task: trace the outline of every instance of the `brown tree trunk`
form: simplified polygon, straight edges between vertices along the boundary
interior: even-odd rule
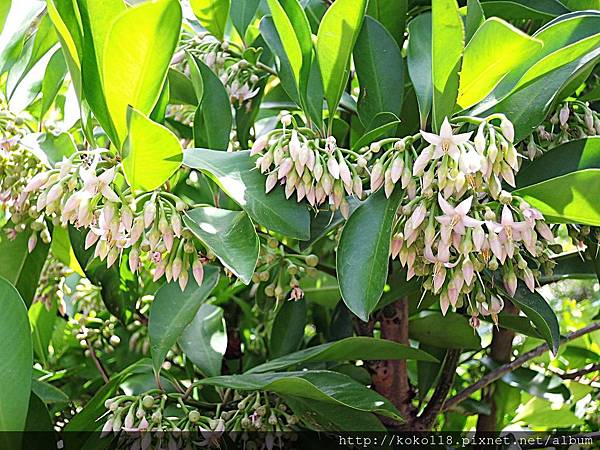
[[[515,335],[514,331],[502,328],[494,327],[491,348],[490,356],[492,360],[500,364],[510,362],[512,354],[512,346]],[[490,415],[480,414],[479,413],[476,432],[493,432],[497,431],[498,414],[495,396],[495,387],[502,381],[497,381],[486,387],[482,394],[482,400],[490,406]],[[512,303],[507,302],[504,308],[504,312],[510,314],[517,314],[518,310]]]

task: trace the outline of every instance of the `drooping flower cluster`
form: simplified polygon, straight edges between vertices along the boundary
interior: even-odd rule
[[[200,59],[217,75],[227,90],[231,103],[241,105],[249,101],[257,95],[259,91],[257,85],[263,72],[253,64],[243,57],[244,49],[238,47],[236,43],[220,42],[207,33],[200,33],[184,41],[184,47],[187,51]]]
[[[543,215],[520,198],[502,190],[501,180],[514,187],[514,174],[518,169],[518,155],[512,144],[513,136],[512,126],[504,116],[482,119],[472,142],[472,133],[455,134],[449,122],[445,120],[438,135],[421,131],[422,138],[429,144],[416,155],[413,145],[416,139],[406,145],[388,150],[374,164],[380,166],[383,180],[373,184],[390,184],[385,193],[390,194],[397,179],[407,192],[398,211],[391,246],[391,256],[399,259],[407,269],[407,279],[417,276],[424,278],[424,289],[440,296],[441,309],[444,314],[451,307],[468,306],[474,327],[478,324],[477,314],[491,315],[494,321],[503,307],[502,295],[514,296],[520,278],[532,292],[542,271],[551,269],[549,245],[553,242],[553,232],[544,221]],[[499,128],[491,124],[494,118],[501,121]],[[498,285],[496,276],[503,281],[503,290]]]
[[[286,250],[274,237],[268,237],[266,245],[261,245],[261,252],[257,264],[256,270],[252,277],[253,287],[253,293],[257,290],[262,283],[268,283],[264,288],[265,295],[270,298],[272,297],[279,301],[286,299],[294,301],[304,298],[304,293],[300,286],[300,280],[305,276],[314,276],[318,273],[316,267],[320,259],[315,254],[304,255],[286,252]]]
[[[285,194],[288,199],[295,193],[298,203],[304,199],[316,209],[327,203],[332,211],[339,210],[344,217],[348,217],[350,207],[345,195],[353,195],[359,198],[363,197],[363,181],[360,173],[366,173],[367,160],[360,153],[344,149],[337,146],[335,138],[331,136],[324,140],[315,135],[309,128],[290,127],[294,120],[290,115],[284,114],[282,118],[283,128],[274,130],[258,138],[252,146],[251,155],[260,155],[256,161],[256,166],[262,173],[267,175],[265,188],[268,193],[278,184],[285,186]]]
[[[79,152],[57,164],[56,168],[39,173],[29,180],[22,193],[22,204],[31,203],[27,213],[36,221],[44,222],[44,218],[50,218],[56,227],[70,224],[78,228],[88,229],[85,241],[85,249],[94,247],[94,256],[106,261],[108,268],[125,256],[133,272],[146,265],[152,268],[155,281],[164,275],[168,281],[177,280],[183,291],[188,282],[190,269],[197,283],[202,284],[205,263],[210,261],[202,245],[183,223],[183,214],[188,206],[177,197],[165,191],[156,191],[134,196],[128,188],[123,189],[122,167],[106,155],[106,151],[100,149],[90,152]]]
[[[231,439],[247,441],[251,438],[246,432],[257,431],[265,433],[258,438],[262,441],[254,443],[269,449],[274,447],[285,448],[282,438],[289,439],[299,420],[278,397],[264,393],[241,394],[234,391],[234,402],[229,403],[234,406],[229,409],[225,408],[215,416],[213,411],[208,412],[198,409],[195,402],[178,393],[174,394],[165,394],[158,390],[152,390],[140,395],[122,395],[106,400],[105,405],[107,410],[101,436],[118,435],[115,448],[136,448],[142,450],[153,448],[178,448],[219,447],[226,432]],[[282,436],[283,432],[288,432],[287,436]]]
[[[578,100],[566,101],[559,104],[556,110],[550,117],[548,121],[537,127],[536,132],[531,134],[526,144],[527,154],[530,160],[540,156],[545,152],[551,149],[569,141],[594,136],[600,136],[600,114],[589,107],[589,104]]]

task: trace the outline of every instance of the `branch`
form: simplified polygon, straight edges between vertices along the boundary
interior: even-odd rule
[[[444,363],[440,376],[440,380],[431,398],[423,412],[418,418],[417,425],[419,431],[428,431],[432,426],[437,416],[443,409],[446,398],[452,387],[462,349],[448,349]]]
[[[443,410],[447,410],[468,398],[474,393],[502,377],[507,373],[514,370],[530,360],[541,355],[549,349],[549,345],[545,343],[524,354],[512,361],[499,367],[485,375],[480,380],[449,399],[445,404]],[[595,331],[600,330],[600,322],[594,322],[594,323],[566,335],[560,342],[565,343]]]
[[[568,372],[558,375],[563,379],[576,379],[593,372],[600,371],[600,363],[596,363],[575,371]]]
[[[99,372],[104,382],[104,384],[108,384],[110,380],[108,375],[105,369],[95,353],[95,349],[90,346],[88,346],[89,352],[90,352],[90,356]]]

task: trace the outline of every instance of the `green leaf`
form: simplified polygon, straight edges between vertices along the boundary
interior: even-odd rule
[[[467,0],[467,14],[466,21],[465,40],[468,44],[475,33],[484,22],[485,20],[485,16],[481,4],[478,0]]]
[[[376,140],[382,136],[392,132],[397,129],[398,125],[400,124],[400,120],[392,120],[369,131],[362,135],[352,146],[352,150],[357,150],[363,147],[368,145]],[[372,124],[377,121],[378,117],[376,116],[371,123]],[[389,114],[387,113],[380,113],[378,116],[382,114]],[[393,117],[390,113],[389,115]]]
[[[389,259],[392,225],[398,206],[403,194],[397,189],[388,200],[382,189],[358,207],[348,220],[342,232],[337,252],[336,263],[338,277],[343,300],[351,311],[366,322],[369,315],[375,308],[382,295],[388,273]]]
[[[387,431],[381,423],[374,414],[355,410],[344,406],[313,400],[307,400],[302,398],[289,396],[283,396],[285,402],[300,419],[313,430],[327,432],[363,432],[367,431],[382,432]]]
[[[32,253],[28,253],[28,241],[31,235],[25,231],[17,234],[15,240],[9,240],[5,233],[0,234],[0,276],[15,286],[26,305],[30,305],[32,301],[39,282],[39,278],[49,250],[49,245],[43,243],[38,235],[38,241],[36,246]]]
[[[187,212],[184,218],[185,225],[218,257],[220,261],[244,283],[249,284],[257,264],[260,248],[260,242],[253,223],[244,211],[233,211],[206,206],[202,206]]]
[[[259,27],[261,35],[276,58],[277,72],[282,87],[290,98],[296,105],[301,106],[298,88],[294,73],[294,68],[293,68],[287,53],[283,45],[271,16],[265,16],[261,21]]]
[[[56,134],[48,132],[42,133],[34,133],[28,134],[19,142],[37,157],[47,167],[52,168],[65,157],[71,156],[77,149],[72,137],[69,133],[63,132]]]
[[[260,0],[231,0],[231,10],[230,14],[233,24],[241,37],[244,38],[248,26],[252,23],[260,2]]]
[[[327,100],[330,117],[333,117],[341,98],[349,76],[349,70],[350,60],[354,46],[361,28],[368,0],[336,0],[328,9],[321,21],[317,35],[316,52],[324,88],[325,96]]]
[[[54,430],[52,421],[48,409],[42,400],[35,393],[31,393],[29,400],[28,411],[25,428],[26,432],[23,437],[23,448],[35,448],[39,450],[48,450],[53,448],[56,444],[50,442],[47,437],[53,434]]]
[[[57,49],[51,57],[46,70],[42,84],[41,93],[42,91],[42,102],[40,114],[40,120],[42,120],[50,108],[63,84],[65,76],[67,72],[67,68],[64,56],[61,49]]]
[[[309,238],[310,216],[306,206],[286,199],[282,187],[277,187],[267,195],[264,189],[265,177],[255,169],[253,160],[247,151],[233,152],[224,152],[201,149],[189,149],[184,152],[184,165],[204,172],[217,182],[226,194],[239,204],[254,221],[272,230],[293,238],[304,240]]]
[[[410,320],[409,327],[409,336],[423,344],[443,348],[454,348],[477,349],[481,348],[480,338],[470,325],[467,319],[460,314],[448,312],[445,316],[438,312],[428,312],[426,315]]]
[[[0,366],[0,425],[0,432],[13,431],[22,431],[25,425],[31,388],[33,354],[30,327],[25,305],[17,290],[6,280],[0,277],[0,297],[2,304],[2,313],[0,317]],[[0,448],[12,448],[5,443],[10,439],[9,433],[0,433]]]
[[[0,4],[0,28],[4,29],[4,26],[12,5],[12,0],[3,0]]]
[[[79,0],[78,3],[83,31],[82,68],[82,83],[84,94],[95,116],[111,139],[118,143],[117,131],[111,119],[104,92],[102,80],[102,70],[104,66],[104,54],[109,33],[116,18],[126,10],[127,6],[123,0]]]
[[[557,318],[553,310],[539,293],[535,292],[530,292],[526,287],[518,286],[517,290],[511,301],[517,305],[530,320],[547,343],[554,355],[557,354],[560,341],[560,329]]]
[[[109,113],[116,129],[119,146],[124,141],[127,133],[127,107],[131,106],[146,115],[150,114],[159,98],[167,73],[170,61],[178,41],[181,23],[181,7],[178,0],[157,0],[136,5],[123,12],[115,19],[105,39],[104,52],[102,60],[102,82]]]
[[[360,87],[360,93],[358,101],[358,113],[365,128],[370,129],[370,124],[377,114],[387,112],[400,116],[403,101],[404,81],[404,72],[403,61],[400,49],[391,34],[385,29],[383,25],[367,15],[364,21],[354,49],[354,61]]]
[[[15,1],[10,4],[10,9],[0,35],[0,74],[10,69],[15,62],[17,61],[23,47],[23,41],[32,22],[37,15],[43,10],[44,2],[24,2]]]
[[[543,47],[543,43],[527,35],[511,25],[497,18],[489,18],[477,31],[466,47],[464,53],[457,104],[462,108],[467,108],[479,102],[489,94],[504,76],[526,61]]]
[[[538,19],[547,20],[570,12],[561,1],[555,0],[483,0],[481,4],[486,16],[497,16],[507,20],[523,19],[532,20]]]
[[[349,337],[336,341],[330,342],[285,355],[251,369],[246,373],[261,373],[280,370],[299,364],[314,362],[324,362],[354,360],[396,360],[407,359],[436,362],[436,358],[425,351],[388,340],[365,337]]]
[[[597,275],[594,266],[594,262],[590,259],[588,254],[576,251],[574,252],[564,254],[552,259],[558,264],[554,268],[552,275],[548,276],[543,276],[539,279],[541,284],[546,284],[565,279],[590,279],[597,280]]]
[[[227,150],[229,143],[232,124],[231,108],[228,94],[220,80],[210,68],[197,58],[193,58],[193,62],[197,68],[192,69],[192,78],[195,73],[199,74],[201,79],[202,92],[197,88],[196,94],[200,101],[194,117],[194,142],[197,147],[204,147],[216,150]],[[199,86],[195,82],[194,86]]]
[[[575,223],[600,226],[600,205],[597,198],[597,194],[600,190],[600,169],[586,169],[560,176],[516,190],[514,193],[526,200],[529,204],[541,211],[546,220],[557,223]]]
[[[306,14],[297,0],[267,0],[268,5],[271,12],[273,22],[277,31],[281,45],[289,62],[302,105],[307,105],[307,94],[308,80],[310,75],[313,56],[313,50],[311,30]]]
[[[221,374],[222,359],[227,347],[227,332],[224,318],[223,317],[224,312],[222,308],[209,304],[202,304],[191,322],[184,330],[178,340],[179,344],[186,355],[202,372],[206,376],[217,376]]]
[[[181,72],[173,68],[169,68],[168,75],[168,80],[170,88],[170,97],[169,104],[176,104],[189,105],[198,106],[198,99],[195,93],[193,84],[187,76]]]
[[[307,303],[304,299],[297,301],[285,301],[275,316],[269,338],[269,352],[272,358],[276,358],[296,351],[300,346],[304,338],[304,333],[307,320]]]
[[[190,4],[194,13],[203,27],[220,40],[223,40],[225,32],[226,24],[229,13],[230,5],[230,0],[190,0]]]
[[[405,29],[409,0],[371,0],[368,2],[367,13],[368,15],[382,24],[389,32],[396,42],[399,48],[403,47]]]
[[[183,292],[177,282],[166,283],[157,291],[153,302],[151,306],[148,327],[148,333],[150,340],[154,372],[158,374],[169,350],[173,347],[186,328],[194,319],[201,305],[208,297],[219,280],[219,270],[213,266],[205,266],[204,280],[200,287],[190,276],[190,281]]]
[[[433,94],[432,69],[432,40],[431,36],[432,26],[432,19],[430,13],[425,13],[418,16],[408,24],[409,38],[407,50],[407,62],[408,70],[416,95],[419,107],[420,124],[421,128],[425,128],[427,123],[427,118],[432,108]]]
[[[418,392],[419,400],[423,401],[438,377],[440,371],[446,354],[446,349],[429,345],[421,344],[419,348],[423,351],[436,356],[439,362],[423,361],[417,361],[418,387]]]
[[[455,106],[458,92],[460,64],[464,46],[464,35],[463,22],[459,12],[456,0],[439,0],[432,3],[432,72],[433,94],[433,107],[432,122],[434,130],[438,130],[446,116],[451,116]]]
[[[34,378],[32,381],[31,389],[33,393],[39,397],[43,402],[48,404],[59,403],[68,403],[70,399],[68,395],[64,392],[58,388],[51,384],[46,382],[40,381]]]
[[[128,118],[128,135],[124,145],[124,152],[123,165],[126,178],[132,189],[137,190],[151,191],[163,185],[181,166],[182,158],[182,149],[178,138],[167,128],[153,121],[137,110],[130,108]]]
[[[54,325],[57,317],[57,309],[55,299],[51,299],[52,303],[48,310],[43,302],[37,302],[31,305],[28,312],[28,316],[32,331],[32,336],[33,348],[35,353],[45,366],[48,358],[48,347],[50,343],[54,329]]]
[[[288,395],[313,400],[321,401],[352,408],[359,411],[372,412],[396,419],[400,419],[399,413],[389,401],[372,390],[362,385],[345,375],[328,371],[305,371],[301,372],[274,373],[264,374],[248,374],[216,377],[199,380],[199,384],[218,386],[240,390],[263,390],[273,392],[280,395]]]
[[[533,161],[524,163],[516,178],[517,187],[520,188],[528,186],[560,176],[581,170],[588,169],[600,169],[600,137],[594,136],[588,138],[580,139],[564,143],[552,149]]]

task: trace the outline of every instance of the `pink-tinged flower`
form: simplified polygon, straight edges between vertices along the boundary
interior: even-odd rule
[[[554,236],[550,228],[545,222],[540,220],[541,221],[537,221],[535,227],[537,231],[543,238],[549,242],[551,242],[554,240]]]
[[[434,147],[431,145],[421,151],[416,160],[414,161],[412,173],[413,176],[422,176],[425,168],[429,162],[432,158],[434,153]],[[404,182],[403,185],[404,188]]]
[[[404,168],[404,161],[402,157],[403,156],[397,156],[393,161],[391,165],[391,180],[393,183],[397,183],[400,179],[402,175]]]
[[[289,143],[289,147],[288,145],[290,155],[293,160],[297,160],[299,156],[301,145],[300,141],[298,137],[298,134],[296,130],[292,130],[291,137]]]
[[[474,278],[475,271],[474,268],[473,264],[470,259],[471,258],[466,257],[463,262],[462,265],[462,275],[466,284],[470,286]]]
[[[377,191],[382,185],[384,181],[384,173],[383,166],[380,161],[377,161],[372,168],[371,172],[370,181],[370,187],[372,192]]]
[[[103,438],[109,435],[113,430],[113,416],[111,416],[105,423],[103,426],[100,437]]]
[[[504,274],[503,280],[504,286],[506,290],[510,295],[512,297],[515,295],[517,287],[518,281],[515,272],[511,270]]]
[[[86,250],[92,247],[98,240],[101,236],[101,234],[97,234],[94,230],[95,229],[90,229],[86,236],[85,243],[85,248]]]
[[[502,133],[507,140],[511,143],[514,141],[514,127],[511,121],[509,120],[505,117],[504,116],[501,120],[500,128],[501,128]]]
[[[163,261],[159,261],[161,262],[157,263],[155,268],[153,277],[153,281],[157,281],[165,274],[166,268],[166,263]]]
[[[424,255],[427,260],[434,264],[433,273],[433,294],[438,293],[443,285],[446,277],[446,268],[452,268],[456,266],[458,262],[452,263],[449,262],[450,258],[450,253],[447,247],[439,245],[437,255],[434,255],[432,250],[430,247],[426,247],[424,251]]]
[[[204,276],[204,265],[201,259],[199,258],[194,261],[194,262],[192,266],[192,271],[194,278],[199,286],[202,285]]]
[[[491,295],[491,298],[484,303],[478,303],[478,309],[480,313],[484,316],[491,315],[492,319],[497,326],[498,320],[497,316],[502,310],[504,306],[503,300],[499,297]]]
[[[128,259],[129,263],[129,266],[132,272],[136,272],[139,266],[140,259],[139,258],[139,251],[137,247],[133,247],[130,251]]]
[[[144,226],[147,228],[153,223],[156,216],[156,206],[154,202],[155,201],[148,201],[144,206],[143,214],[144,220]]]
[[[81,171],[81,177],[84,183],[84,189],[90,196],[94,196],[99,193],[108,200],[114,202],[120,202],[120,199],[110,186],[114,179],[116,174],[116,167],[112,167],[104,171],[100,176],[96,176],[96,160],[89,169]]]
[[[390,252],[392,260],[393,259],[395,259],[398,255],[402,247],[404,241],[402,235],[398,234],[399,235],[395,235],[392,239]]]
[[[482,227],[480,226],[475,226],[477,227],[473,227],[472,238],[474,246],[477,251],[481,251],[484,245],[486,236],[484,231]]]
[[[452,128],[447,118],[445,118],[440,129],[440,134],[438,135],[421,130],[421,134],[424,139],[435,147],[432,157],[433,159],[437,159],[447,154],[456,161],[460,158],[460,152],[458,145],[466,143],[472,134],[472,132],[465,133],[454,135]]]
[[[565,103],[563,107],[561,109],[559,113],[559,118],[560,124],[561,126],[565,126],[569,118],[570,114],[570,110],[568,104],[569,103]]]
[[[189,276],[187,271],[182,271],[179,275],[178,279],[179,285],[181,290],[184,291],[188,283]]]
[[[535,289],[535,278],[533,274],[533,273],[529,267],[527,267],[522,271],[524,272],[522,277],[525,282],[526,285],[532,293]]]
[[[480,325],[480,321],[478,317],[475,315],[473,315],[469,320],[469,322],[471,326],[473,329],[477,329]]]
[[[336,180],[340,178],[340,169],[338,161],[336,160],[334,156],[331,156],[327,161],[327,165],[328,171],[332,177]]]
[[[445,290],[440,293],[440,308],[443,315],[445,316],[449,308],[450,304],[450,298],[448,292],[448,290]]]
[[[50,176],[50,172],[43,172],[34,176],[28,183],[24,189],[24,192],[31,192],[36,191],[42,187],[48,180]]]
[[[341,158],[338,165],[339,169],[339,175],[345,186],[352,186],[352,175],[348,166],[345,160]]]
[[[491,228],[494,233],[498,233],[499,241],[505,246],[508,256],[512,258],[514,251],[514,247],[513,242],[521,240],[521,233],[526,230],[531,228],[530,224],[526,222],[515,222],[509,207],[504,205],[502,212],[501,224],[491,222]]]
[[[280,165],[278,169],[277,175],[279,179],[281,179],[287,176],[293,167],[294,164],[292,159],[290,158],[285,158]]]
[[[266,147],[269,139],[268,135],[264,135],[256,139],[256,140],[253,144],[250,152],[250,156],[253,156],[258,154],[263,151]]]
[[[278,180],[278,176],[277,172],[272,172],[267,176],[265,184],[265,192],[268,193],[276,186]]]
[[[448,231],[453,231],[460,235],[465,235],[465,227],[476,227],[482,225],[484,222],[470,217],[467,215],[471,207],[472,201],[472,196],[461,202],[456,207],[452,207],[443,197],[441,194],[438,194],[438,202],[445,215],[435,217],[437,221],[446,227]]]
[[[28,252],[31,253],[32,253],[36,246],[38,240],[37,233],[33,232],[29,238],[28,243]]]
[[[298,285],[294,285],[290,293],[290,300],[295,301],[302,299],[304,296],[304,292]]]
[[[507,163],[503,161],[501,167],[501,172],[502,178],[511,186],[516,188],[516,184],[514,176],[513,170]]]

